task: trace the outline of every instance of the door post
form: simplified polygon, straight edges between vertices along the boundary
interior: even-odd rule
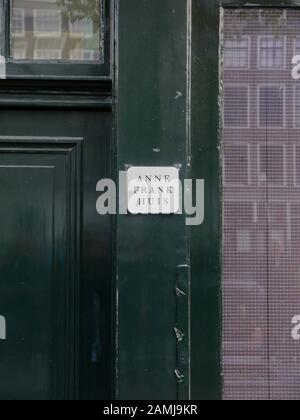
[[[186,358],[180,367],[177,356],[182,349],[178,342],[177,320],[178,298],[176,291],[179,271],[184,278],[186,290],[189,295],[189,258],[188,232],[183,215],[122,215],[117,218],[117,312],[116,399],[188,399],[190,395],[189,348],[189,322],[184,322],[183,331],[186,339],[183,353]],[[116,127],[117,169],[123,171],[130,166],[178,166],[181,179],[187,178],[189,157],[189,80],[190,0],[129,0],[119,2],[118,9],[117,39]],[[189,320],[189,296],[180,303],[181,318]]]

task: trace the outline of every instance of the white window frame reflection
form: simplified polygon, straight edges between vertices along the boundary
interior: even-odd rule
[[[285,84],[269,83],[262,83],[257,85],[257,124],[259,129],[285,129],[286,127],[286,86]],[[281,125],[269,126],[261,125],[260,104],[260,97],[261,99],[260,92],[261,88],[265,88],[263,87],[272,87],[281,88],[283,92],[283,105],[282,109],[283,115],[282,121],[283,121],[282,127]]]
[[[267,291],[263,284],[259,283],[255,280],[246,281],[242,280],[238,280],[234,279],[226,282],[226,286],[224,289],[224,298],[226,294],[232,293],[236,294],[243,290],[243,291],[252,293],[255,295],[260,293],[261,300],[266,299],[267,295]],[[259,355],[255,355],[251,356],[247,355],[241,355],[239,356],[232,356],[226,357],[226,364],[237,364],[241,365],[242,364],[249,365],[250,361],[254,365],[258,365],[265,364],[264,356]],[[250,348],[253,344],[260,345],[261,341],[257,342],[253,340],[245,341],[238,340],[233,341],[229,340],[226,341],[223,339],[224,348],[227,347],[226,353],[230,352],[230,348],[232,347],[237,350],[245,349],[245,346]],[[257,383],[256,379],[253,383]],[[263,317],[263,314],[260,315]],[[238,359],[238,362],[235,360]]]
[[[87,49],[81,48],[83,49],[77,48],[73,48],[75,49],[70,49],[70,60],[75,61],[96,61],[95,55],[95,51],[91,49]],[[90,58],[85,58],[84,56],[85,54],[89,54],[90,56]]]
[[[62,51],[58,49],[35,49],[34,54],[34,59],[38,61],[39,60],[60,60],[62,56]],[[52,53],[52,57],[51,55]]]
[[[94,25],[93,20],[87,17],[84,17],[83,19],[75,21],[76,22],[69,22],[69,36],[72,38],[78,38],[78,37],[86,39],[94,37],[93,36],[93,27]],[[90,32],[82,32],[78,31],[75,27],[79,22],[83,23],[84,22],[89,22],[91,26],[90,27]]]
[[[269,218],[272,211],[272,204],[275,208],[277,206],[280,208],[284,209],[284,223],[281,224],[274,229],[273,224],[268,220],[269,231],[268,240],[270,246],[271,244],[271,235],[275,233],[283,233],[284,251],[282,254],[286,253],[290,253],[291,249],[291,226],[290,222],[291,212],[291,202],[287,201],[284,199],[281,200],[277,199],[270,199],[269,202],[270,206],[269,207]]]
[[[300,36],[296,36],[294,39],[293,44],[293,50],[294,54],[292,55],[300,55]],[[299,49],[297,49],[297,42],[299,42]]]
[[[223,147],[223,173],[224,187],[237,186],[245,187],[246,186],[250,186],[251,184],[251,147],[250,143],[240,142],[235,142],[231,141],[233,142],[226,142]],[[247,179],[246,183],[241,182],[238,180],[233,182],[231,181],[227,181],[226,172],[226,147],[229,146],[240,146],[245,147],[247,155],[247,167],[246,169]]]
[[[14,53],[13,60],[19,61],[17,60],[25,60],[26,58],[26,52],[25,48],[23,49],[19,48],[15,48],[14,51]]]
[[[13,8],[12,11],[12,36],[17,38],[20,37],[25,37],[25,10],[22,8]],[[13,22],[14,20],[18,20],[21,22],[21,26],[22,30],[20,32],[18,31],[13,31]],[[16,12],[21,12],[21,16],[16,17],[14,14]]]
[[[286,67],[286,36],[284,35],[277,36],[271,35],[261,35],[259,36],[258,37],[258,46],[257,44],[258,49],[257,60],[258,60],[257,67],[259,70],[268,71],[273,71],[284,70]],[[262,48],[261,44],[262,40],[267,39],[275,41],[275,40],[279,38],[282,40],[282,51],[283,57],[282,55],[283,60],[281,66],[274,66],[274,56],[272,57],[273,63],[272,65],[262,65]],[[265,59],[268,61],[268,58]]]
[[[291,221],[292,217],[292,203],[288,202],[286,204],[287,220],[287,224],[286,229],[287,229],[286,233],[287,247],[287,253],[291,255],[293,251],[293,247],[292,232],[293,229]]]
[[[250,55],[251,49],[251,37],[247,35],[244,35],[239,38],[232,39],[232,42],[233,41],[237,42],[241,40],[247,40],[247,46],[245,50],[247,49],[247,57],[246,62],[247,60],[247,65],[244,66],[240,65],[229,65],[226,59],[226,52],[227,48],[231,50],[232,52],[232,61],[233,63],[236,59],[238,62],[239,58],[234,58],[233,53],[234,55],[234,52],[238,53],[243,48],[241,47],[234,49],[236,48],[226,46],[226,42],[230,41],[228,40],[230,39],[224,39],[224,46],[223,50],[224,58],[224,68],[227,69],[232,69],[241,70],[245,69],[245,70],[250,68],[251,54]]]
[[[253,243],[252,236],[252,232],[250,228],[246,228],[238,229],[236,231],[236,253],[239,254],[247,254],[252,252]],[[245,237],[247,237],[247,241],[243,241]]]
[[[297,182],[297,172],[300,175],[300,168],[298,163],[297,165],[297,156],[296,151],[297,153],[297,148],[299,148],[299,153],[300,151],[300,145],[293,144],[293,179],[294,187],[300,187],[300,180]],[[299,180],[300,178],[300,176],[299,175]],[[299,155],[300,157],[300,154]]]
[[[293,92],[293,128],[296,129],[300,129],[300,118],[298,122],[297,115],[297,110],[299,107],[299,117],[300,117],[300,85],[294,85]],[[297,91],[299,92],[298,94],[299,96],[299,104],[297,104]]]
[[[247,123],[244,125],[242,125],[226,124],[225,119],[225,114],[223,119],[224,121],[224,128],[235,129],[241,129],[241,130],[250,128],[250,86],[249,84],[237,83],[227,83],[225,88],[224,89],[224,110],[225,108],[225,99],[226,101],[225,94],[226,88],[243,88],[246,90],[247,94]]]
[[[34,31],[34,35],[37,37],[50,37],[48,38],[60,37],[62,33],[62,19],[61,10],[57,9],[34,9],[33,12],[33,19],[34,23],[33,25]],[[41,18],[42,13],[48,13],[53,16],[57,17],[57,21],[58,30],[54,30],[49,32],[37,29],[38,23],[38,19]]]
[[[286,143],[272,142],[268,142],[267,144],[263,143],[258,144],[257,147],[257,182],[260,187],[265,187],[266,185],[274,187],[286,187],[287,185],[287,147]],[[280,148],[282,148],[282,165],[283,177],[282,182],[278,183],[274,183],[268,182],[267,176],[267,172],[265,175],[266,175],[266,179],[262,180],[261,175],[263,174],[261,166],[261,148],[263,147],[267,149],[267,151],[269,146],[274,146]]]
[[[12,53],[12,59],[17,61],[18,60],[26,60],[26,56],[27,42],[22,40],[18,46],[13,49],[11,53]],[[17,52],[17,57],[16,55]]]
[[[281,20],[283,25],[286,25],[287,21],[287,11],[288,10],[284,9],[285,10],[275,9],[278,11],[280,10],[281,14],[280,19]],[[259,12],[259,20],[260,24],[264,25],[265,23],[264,17],[262,16],[263,10],[264,12],[268,9],[260,9]],[[272,13],[272,9],[271,8],[270,13]]]

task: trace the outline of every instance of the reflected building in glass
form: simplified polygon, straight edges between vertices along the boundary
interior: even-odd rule
[[[225,10],[223,26],[223,47],[222,51],[223,71],[222,84],[223,94],[223,143],[224,197],[223,212],[224,216],[223,235],[223,335],[224,399],[300,399],[300,353],[299,342],[294,341],[291,334],[293,317],[300,313],[300,83],[292,79],[292,57],[300,52],[299,22],[300,10]]]
[[[102,21],[101,0],[94,0],[90,2],[88,7],[84,8],[81,2],[74,0],[13,0],[11,10],[11,31],[12,35],[11,46],[11,58],[15,60],[47,60],[80,61],[99,61],[102,57],[102,44],[103,36],[102,32],[103,28]]]

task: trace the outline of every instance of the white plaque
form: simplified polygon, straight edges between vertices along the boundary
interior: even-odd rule
[[[179,170],[174,167],[131,167],[127,173],[128,199],[128,211],[133,214],[174,214],[180,211],[180,193]]]

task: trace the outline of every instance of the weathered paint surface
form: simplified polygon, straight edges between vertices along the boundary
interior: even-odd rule
[[[116,395],[118,399],[173,399],[189,397],[189,330],[189,295],[180,305],[180,317],[177,312],[179,298],[176,293],[178,278],[177,266],[188,264],[188,238],[183,216],[173,215],[140,215],[136,216],[119,216],[117,223],[117,297],[118,301],[117,326]],[[187,155],[188,107],[187,103],[188,79],[187,65],[188,21],[188,1],[176,0],[128,0],[119,4],[118,51],[118,75],[117,128],[118,170],[124,170],[126,165],[149,166],[164,166],[181,165],[180,177],[184,178],[187,170]],[[175,329],[182,328],[185,338],[183,353]],[[178,352],[182,352],[184,359],[182,365],[178,366]],[[189,282],[189,271],[187,266],[185,280],[187,287]],[[185,316],[181,316],[183,304]],[[183,325],[177,325],[181,318]]]
[[[219,28],[220,7],[269,6],[299,6],[299,1],[264,0],[248,2],[244,0],[197,0],[193,1],[171,0],[129,0],[120,4],[119,25],[117,130],[118,168],[124,170],[125,165],[169,165],[180,163],[183,169],[182,175],[187,171],[193,178],[206,179],[205,222],[188,231],[179,217],[138,216],[120,217],[118,221],[117,238],[118,267],[117,274],[117,288],[118,306],[116,386],[116,398],[165,398],[222,399],[221,342],[221,208],[219,126]],[[178,295],[174,298],[174,285],[176,281],[176,266],[181,266],[177,271],[181,277],[181,269],[186,263],[188,299],[184,304]],[[187,70],[189,46],[189,5],[192,9],[191,79]],[[191,88],[191,128],[189,122],[188,81]],[[180,354],[187,354],[189,363],[180,363]],[[182,348],[180,339],[188,331],[187,341]]]
[[[219,115],[218,102],[219,84],[218,59],[219,37],[219,13],[218,2],[197,0],[193,2],[192,41],[192,118],[191,122],[192,146],[192,156],[191,165],[193,178],[205,179],[206,183],[205,204],[205,222],[200,226],[193,227],[191,234],[191,333],[192,339],[191,368],[192,399],[221,399],[221,362],[220,347],[221,341],[220,320],[220,286],[221,282],[220,269],[220,243],[221,239],[220,216],[220,206],[221,194],[219,176]]]

